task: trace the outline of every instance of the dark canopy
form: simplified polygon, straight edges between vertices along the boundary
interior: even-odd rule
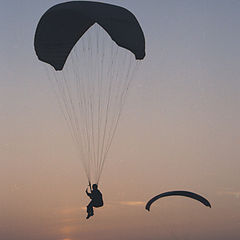
[[[145,207],[146,210],[150,211],[151,204],[157,200],[163,197],[174,196],[183,196],[191,198],[196,200],[199,201],[206,206],[211,208],[211,206],[208,200],[201,196],[195,193],[186,191],[168,191],[170,192],[165,192],[158,195],[149,200]]]
[[[39,22],[36,30],[34,42],[35,50],[39,60],[50,64],[57,70],[62,70],[68,56],[72,48],[81,37],[92,25],[96,23],[106,30],[106,31],[115,42],[120,46],[129,50],[134,54],[136,59],[143,59],[145,55],[145,41],[143,32],[136,18],[131,12],[124,8],[108,4],[98,2],[80,1],[72,1],[70,2],[62,3],[54,6],[47,11],[41,18]]]

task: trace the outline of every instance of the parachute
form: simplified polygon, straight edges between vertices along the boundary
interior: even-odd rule
[[[136,59],[143,59],[145,55],[145,42],[142,30],[135,16],[129,11],[127,9],[109,4],[84,1],[75,1],[73,2],[68,2],[59,4],[52,7],[43,15],[38,24],[35,36],[34,44],[36,53],[39,59],[40,60],[50,64],[57,70],[62,70],[65,62],[71,50],[76,43],[93,24],[98,23],[111,37],[118,45],[131,51],[135,55]]]
[[[85,172],[89,182],[98,184],[103,168],[106,159],[116,131],[129,88],[132,82],[135,73],[141,61],[145,56],[145,40],[143,32],[136,18],[131,12],[124,8],[117,6],[98,2],[80,1],[72,1],[55,5],[45,12],[41,18],[37,26],[34,39],[34,46],[36,54],[39,60],[47,64],[44,65],[49,79],[52,85],[62,112],[78,151],[80,160],[82,161]]]
[[[191,198],[196,200],[200,202],[206,206],[211,208],[211,206],[208,200],[205,198],[195,193],[186,191],[168,191],[170,192],[165,192],[158,195],[154,197],[148,201],[145,207],[146,210],[150,211],[150,208],[152,204],[153,203],[157,200],[163,197],[174,196],[182,196]]]

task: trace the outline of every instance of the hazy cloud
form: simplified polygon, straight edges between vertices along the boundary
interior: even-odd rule
[[[145,202],[141,201],[121,201],[120,203],[121,205],[134,206],[144,206],[145,204]]]
[[[228,195],[233,196],[237,198],[240,198],[240,192],[238,191],[219,191],[218,194],[221,195]]]
[[[60,210],[60,213],[64,215],[69,215],[77,213],[80,211],[86,210],[86,207],[82,206],[79,207],[67,208],[65,208]]]

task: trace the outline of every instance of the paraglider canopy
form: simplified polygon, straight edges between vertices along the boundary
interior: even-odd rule
[[[89,183],[98,183],[111,145],[113,140],[126,99],[128,91],[140,61],[136,61],[144,58],[145,54],[145,41],[143,32],[135,16],[127,9],[117,6],[98,2],[82,1],[72,1],[55,5],[46,11],[41,18],[39,22],[35,33],[34,46],[36,54],[39,60],[46,63],[44,66],[47,72],[47,76],[51,82],[61,110],[65,119],[76,147],[79,158],[82,163]]]
[[[206,206],[211,208],[211,205],[207,199],[195,193],[186,191],[168,191],[170,192],[165,192],[158,195],[154,197],[148,201],[145,207],[146,210],[150,211],[150,208],[152,204],[153,203],[159,199],[163,197],[174,196],[182,196],[191,198],[196,200],[200,202]]]
[[[145,41],[143,32],[136,18],[131,12],[124,8],[117,6],[100,2],[78,1],[70,1],[72,2],[67,2],[56,5],[49,9],[42,17],[39,22],[36,30],[34,44],[35,50],[39,60],[50,64],[57,70],[62,70],[68,56],[71,50],[84,33],[95,23],[99,24],[110,36],[118,45],[129,50],[134,54],[136,59],[143,59],[145,55]]]

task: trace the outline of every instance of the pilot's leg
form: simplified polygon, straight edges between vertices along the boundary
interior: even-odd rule
[[[88,204],[87,208],[87,212],[88,214],[87,219],[91,216],[93,216],[94,215],[93,210],[93,205],[92,201]]]

